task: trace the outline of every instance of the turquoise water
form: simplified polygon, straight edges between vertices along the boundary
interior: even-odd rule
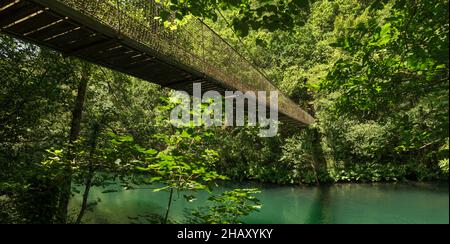
[[[396,184],[343,184],[324,187],[299,187],[264,185],[232,185],[220,187],[217,191],[221,191],[238,187],[261,187],[262,193],[257,195],[263,205],[260,211],[244,218],[244,223],[256,224],[349,223],[444,223],[449,224],[449,185],[423,184],[416,185]],[[168,192],[153,192],[152,189],[123,190],[113,193],[102,193],[103,189],[94,188],[91,192],[90,202],[99,201],[85,216],[84,221],[88,223],[147,223],[144,216],[153,215],[163,215],[167,206]],[[170,214],[170,219],[179,223],[186,223],[185,209],[204,206],[208,193],[198,193],[198,199],[192,203],[188,203],[183,197],[183,193],[175,194],[173,206]],[[71,208],[74,214],[80,205],[80,197],[78,196],[71,200]]]

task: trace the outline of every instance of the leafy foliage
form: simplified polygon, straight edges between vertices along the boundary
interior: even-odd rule
[[[253,195],[261,192],[256,189],[237,189],[232,191],[227,191],[217,196],[212,196],[207,199],[211,204],[210,206],[197,210],[192,211],[192,217],[191,222],[197,223],[216,224],[236,224],[243,223],[240,219],[245,216],[247,216],[254,211],[258,211],[261,207],[260,201]]]
[[[217,21],[222,11],[231,11],[235,13],[231,21],[231,26],[239,36],[247,36],[250,30],[254,30],[265,29],[271,31],[279,29],[290,29],[297,25],[303,24],[307,16],[310,1],[298,0],[284,0],[278,1],[256,0],[216,0],[208,1],[186,0],[158,0],[165,8],[160,14],[161,21],[170,21],[171,13],[175,13],[175,16],[179,21],[189,15],[201,18],[207,18],[213,21]]]
[[[157,140],[159,150],[151,149],[145,149],[137,145],[135,146],[136,150],[144,155],[144,159],[138,169],[149,173],[154,176],[149,180],[152,182],[159,182],[165,184],[167,188],[175,188],[178,190],[198,190],[207,188],[206,183],[217,180],[226,178],[213,171],[214,164],[218,159],[218,153],[214,150],[207,147],[207,143],[214,134],[210,131],[197,128],[193,126],[184,128],[173,128],[169,121],[168,114],[175,105],[168,100],[169,105],[158,107],[161,114],[159,118],[160,123],[170,127],[173,130],[169,133],[157,133],[152,136]]]
[[[0,92],[0,222],[17,223],[56,223],[57,206],[60,201],[61,183],[66,180],[65,167],[70,165],[72,183],[85,186],[84,196],[88,197],[90,187],[104,187],[108,193],[110,184],[118,182],[128,190],[139,184],[163,183],[165,190],[208,190],[215,182],[228,178],[237,181],[251,180],[284,184],[314,184],[318,182],[355,182],[448,180],[448,89],[448,0],[392,0],[374,1],[340,0],[297,1],[247,0],[160,0],[163,7],[160,18],[165,23],[187,21],[194,16],[202,19],[264,72],[275,84],[316,118],[317,123],[307,129],[293,129],[283,125],[280,135],[273,138],[259,138],[254,128],[173,128],[165,118],[172,105],[167,103],[168,91],[146,82],[71,58],[65,58],[55,52],[0,35],[0,66],[2,86]],[[199,223],[238,223],[242,217],[257,209],[259,202],[252,196],[255,191],[242,189],[210,197],[212,211],[198,210],[194,216]],[[69,145],[70,124],[78,85],[85,80],[89,83],[78,139],[73,145]],[[119,1],[122,9],[131,11],[137,19],[142,20],[142,10],[135,7],[131,1]],[[155,219],[169,223],[167,216]],[[194,196],[186,196],[190,202]]]

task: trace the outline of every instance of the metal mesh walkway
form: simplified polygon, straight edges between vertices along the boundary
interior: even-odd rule
[[[173,30],[164,27],[155,17],[159,16],[160,6],[152,0],[0,0],[0,27],[3,32],[59,51],[66,55],[73,56],[171,88],[186,90],[192,89],[192,82],[202,82],[204,89],[251,91],[279,91],[276,87],[256,68],[210,28],[198,19],[192,18],[188,23]],[[293,123],[304,126],[313,123],[314,119],[296,104],[280,92],[279,103],[280,119],[288,123]]]

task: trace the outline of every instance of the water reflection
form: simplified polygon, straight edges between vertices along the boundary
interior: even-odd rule
[[[313,203],[309,211],[308,217],[305,223],[310,224],[320,224],[333,223],[333,218],[330,193],[330,186],[323,186],[322,187],[318,187],[315,191]]]

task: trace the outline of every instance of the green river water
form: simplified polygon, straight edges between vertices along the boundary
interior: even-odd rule
[[[449,188],[447,184],[342,184],[323,187],[301,187],[245,184],[247,185],[225,185],[216,190],[218,192],[236,187],[246,188],[253,187],[259,187],[262,191],[258,196],[262,203],[261,211],[243,218],[244,223],[252,224],[343,223],[449,223]],[[99,202],[85,215],[84,222],[89,223],[146,223],[145,216],[158,214],[163,215],[167,206],[168,192],[154,192],[150,189],[124,190],[112,193],[102,193],[104,189],[95,188],[91,190],[90,201],[98,200]],[[181,193],[175,195],[174,201],[169,218],[181,224],[185,222],[185,209],[204,206],[207,193],[198,193],[198,199],[192,203],[187,202]],[[80,196],[75,196],[71,202],[71,209],[74,214],[80,206]]]

